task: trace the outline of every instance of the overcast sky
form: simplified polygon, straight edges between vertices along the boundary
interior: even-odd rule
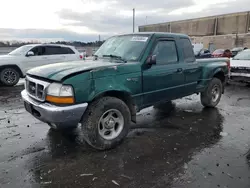
[[[91,41],[98,40],[98,35],[101,35],[101,39],[104,39],[111,35],[123,33],[132,32],[132,9],[136,8],[136,32],[139,25],[151,24],[176,20],[221,14],[249,10],[249,0],[164,0],[166,1],[158,0],[38,0],[1,0],[0,21],[0,40],[27,40],[36,39],[44,41],[67,40],[77,40],[86,42]]]

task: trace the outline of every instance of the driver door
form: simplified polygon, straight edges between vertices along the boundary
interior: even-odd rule
[[[168,101],[177,98],[182,95],[185,87],[184,83],[185,81],[184,75],[182,69],[183,65],[183,61],[179,60],[178,51],[176,47],[176,43],[175,39],[167,39],[159,39],[156,44],[152,51],[152,55],[156,55],[156,64],[146,68],[143,72],[143,89],[144,97],[143,95],[144,105],[148,106],[157,102]]]
[[[37,46],[33,48],[29,51],[31,51],[35,54],[32,56],[25,56],[24,60],[23,61],[24,68],[25,74],[29,69],[34,68],[40,66],[45,65],[48,60],[48,58],[45,54],[45,47],[43,46]]]

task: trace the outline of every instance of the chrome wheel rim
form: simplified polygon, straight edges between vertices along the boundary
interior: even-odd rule
[[[98,131],[101,137],[107,140],[111,140],[114,139],[119,136],[123,129],[124,125],[124,118],[122,114],[119,110],[113,109],[111,109],[107,111],[103,113],[103,114],[99,120],[98,127]]]
[[[218,99],[220,95],[220,89],[218,85],[215,85],[212,89],[212,100],[213,102],[217,102]]]
[[[15,72],[11,70],[6,70],[8,71],[3,72],[3,79],[5,82],[6,83],[11,84],[16,82],[17,78],[17,76]]]

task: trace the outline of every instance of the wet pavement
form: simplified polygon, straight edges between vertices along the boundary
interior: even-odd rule
[[[250,88],[242,85],[231,85],[226,88],[226,92],[217,108],[213,109],[202,108],[198,96],[194,95],[180,100],[175,101],[175,107],[171,113],[151,108],[146,109],[138,114],[138,124],[134,125],[124,143],[115,149],[103,152],[97,151],[88,146],[83,140],[80,127],[72,133],[62,133],[51,131],[47,125],[36,120],[24,110],[20,95],[23,85],[10,88],[0,88],[0,187],[8,188],[23,187],[69,187],[73,188],[102,187],[156,188],[176,187],[187,188],[194,188],[199,187],[206,188],[223,187],[250,188]]]

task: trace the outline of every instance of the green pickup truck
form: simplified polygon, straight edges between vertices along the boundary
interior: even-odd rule
[[[26,110],[36,118],[46,123],[54,129],[67,130],[75,128],[81,124],[84,137],[87,143],[97,149],[102,150],[113,148],[122,142],[129,130],[131,122],[136,122],[136,113],[144,108],[186,96],[196,93],[200,93],[202,106],[210,107],[214,107],[219,103],[228,75],[230,63],[227,59],[211,59],[196,61],[193,51],[190,39],[187,35],[168,33],[145,33],[143,32],[116,36],[109,38],[98,50],[91,61],[84,61],[61,63],[48,65],[35,68],[28,71],[26,78],[25,90],[21,92]]]

